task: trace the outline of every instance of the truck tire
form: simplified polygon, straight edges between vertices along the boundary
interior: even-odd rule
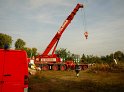
[[[52,70],[57,71],[59,68],[57,64],[55,64],[52,66]]]
[[[49,70],[49,66],[46,64],[45,63],[42,67],[42,70],[46,71]]]
[[[60,64],[60,70],[62,71],[66,70],[66,65],[62,64],[61,66]]]
[[[89,67],[85,65],[84,65],[83,68],[83,70],[85,70]]]

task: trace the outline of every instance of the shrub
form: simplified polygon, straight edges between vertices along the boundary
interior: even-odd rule
[[[110,63],[112,64],[95,64],[88,69],[88,72],[91,72],[96,73],[100,71],[105,72],[124,72],[124,63],[120,63],[116,64],[114,63]]]

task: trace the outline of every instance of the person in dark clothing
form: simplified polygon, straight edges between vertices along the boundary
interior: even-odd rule
[[[76,65],[75,68],[76,76],[79,77],[79,73],[81,69],[79,65]]]

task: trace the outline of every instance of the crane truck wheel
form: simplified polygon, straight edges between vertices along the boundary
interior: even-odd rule
[[[59,68],[57,64],[55,64],[52,66],[52,70],[57,71]]]
[[[49,66],[47,64],[43,64],[45,65],[42,65],[42,70],[46,71],[49,70]]]
[[[66,66],[63,64],[61,65],[60,66],[60,70],[62,71],[66,70]]]
[[[83,70],[85,70],[89,67],[85,65],[84,65],[83,68]]]

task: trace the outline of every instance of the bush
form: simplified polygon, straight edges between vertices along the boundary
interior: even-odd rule
[[[120,63],[116,64],[115,63],[111,63],[110,65],[111,69],[111,72],[124,72],[124,63]]]
[[[95,64],[89,68],[88,71],[91,72],[97,73],[99,71],[105,71],[103,72],[108,71],[109,71],[110,67],[108,64]]]
[[[120,63],[116,64],[114,63],[110,63],[112,64],[95,64],[88,69],[88,72],[91,72],[96,73],[100,71],[105,72],[124,72],[124,63]]]

